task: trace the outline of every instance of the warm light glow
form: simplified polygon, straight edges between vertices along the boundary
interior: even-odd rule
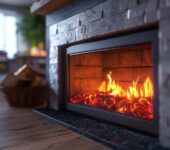
[[[42,57],[46,57],[47,54],[45,50],[40,50],[36,47],[32,47],[30,50],[31,57],[32,56],[37,56]]]
[[[140,86],[139,81],[139,77],[134,81],[132,81],[132,84],[127,88],[129,89],[123,89],[123,88],[119,83],[112,79],[112,74],[110,71],[107,75],[107,80],[102,82],[98,89],[99,90],[94,93],[86,93],[73,96],[72,96],[70,101],[73,103],[78,103],[87,105],[95,107],[104,108],[109,110],[118,112],[122,113],[126,113],[137,117],[150,120],[153,119],[152,99],[153,97],[153,85],[151,80],[148,76]]]
[[[31,47],[30,52],[31,56],[45,57],[46,57],[47,53],[45,49],[44,51],[44,43],[40,42],[38,46],[39,47],[35,46]]]
[[[120,83],[116,83],[116,81],[112,79],[111,75],[113,74],[110,71],[107,75],[107,77],[108,81],[103,81],[99,88],[99,92],[106,92],[110,95],[125,97],[129,99],[144,97],[153,97],[153,85],[149,77],[148,76],[139,90],[137,87],[139,79],[139,76],[136,81],[133,81],[131,86],[130,86],[128,90],[124,90],[119,84]]]

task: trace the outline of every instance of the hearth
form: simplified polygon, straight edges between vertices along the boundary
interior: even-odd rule
[[[64,68],[62,74],[67,74],[66,78],[63,76],[62,82],[66,81],[66,85],[59,91],[64,94],[61,100],[61,105],[65,106],[67,110],[69,110],[107,121],[123,125],[158,135],[158,84],[157,86],[158,78],[158,63],[157,48],[158,50],[157,29],[152,30],[147,30],[129,34],[114,37],[107,39],[79,44],[67,47],[65,50],[63,62],[61,68]],[[67,91],[67,94],[64,92]]]

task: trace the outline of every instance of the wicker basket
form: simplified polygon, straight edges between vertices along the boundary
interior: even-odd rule
[[[11,88],[5,88],[1,87],[1,88],[5,95],[8,102],[11,106],[22,107],[29,107],[38,106],[44,104],[45,100],[46,102],[47,94],[47,87],[27,87]]]

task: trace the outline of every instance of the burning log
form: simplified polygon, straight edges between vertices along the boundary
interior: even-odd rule
[[[151,120],[153,117],[152,103],[148,101],[150,101],[149,98],[138,98],[130,100],[124,97],[115,96],[101,93],[97,93],[93,94],[82,94],[76,95],[71,97],[70,102],[74,103],[75,104],[83,104],[94,107],[108,109],[106,110],[122,113],[126,113],[126,114],[141,118]]]
[[[153,109],[152,105],[153,87],[152,83],[149,78],[146,79],[143,85],[140,89],[137,89],[138,79],[135,81],[133,81],[132,86],[129,87],[129,90],[126,91],[118,84],[111,78],[111,72],[107,74],[108,79],[108,83],[107,84],[104,80],[102,83],[100,87],[99,86],[99,90],[94,93],[89,93],[74,95],[71,97],[70,102],[77,104],[83,104],[94,107],[107,109],[107,110],[116,112],[123,113],[134,116],[139,118],[146,119],[150,120],[153,119]]]

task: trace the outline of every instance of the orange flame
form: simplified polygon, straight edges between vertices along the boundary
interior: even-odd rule
[[[113,80],[111,76],[112,74],[110,71],[107,75],[108,82],[104,81],[103,81],[98,90],[100,91],[98,92],[106,92],[110,94],[111,95],[117,96],[121,96],[125,97],[129,99],[135,98],[146,97],[153,97],[153,85],[149,77],[147,77],[144,83],[140,89],[137,88],[138,83],[139,79],[139,76],[136,81],[133,81],[131,86],[130,86],[128,90],[124,90],[115,80]]]
[[[128,87],[128,89],[127,90],[123,89],[119,83],[116,83],[116,81],[112,79],[112,74],[110,71],[107,75],[107,81],[103,81],[99,87],[98,91],[96,93],[92,93],[88,94],[88,93],[76,95],[71,97],[70,101],[73,103],[80,103],[91,106],[96,107],[108,109],[108,110],[123,113],[130,114],[130,115],[149,120],[153,119],[153,109],[152,105],[153,91],[153,85],[151,80],[148,76],[146,79],[140,87],[139,86],[139,77],[135,80],[137,81],[132,81],[132,85]]]

